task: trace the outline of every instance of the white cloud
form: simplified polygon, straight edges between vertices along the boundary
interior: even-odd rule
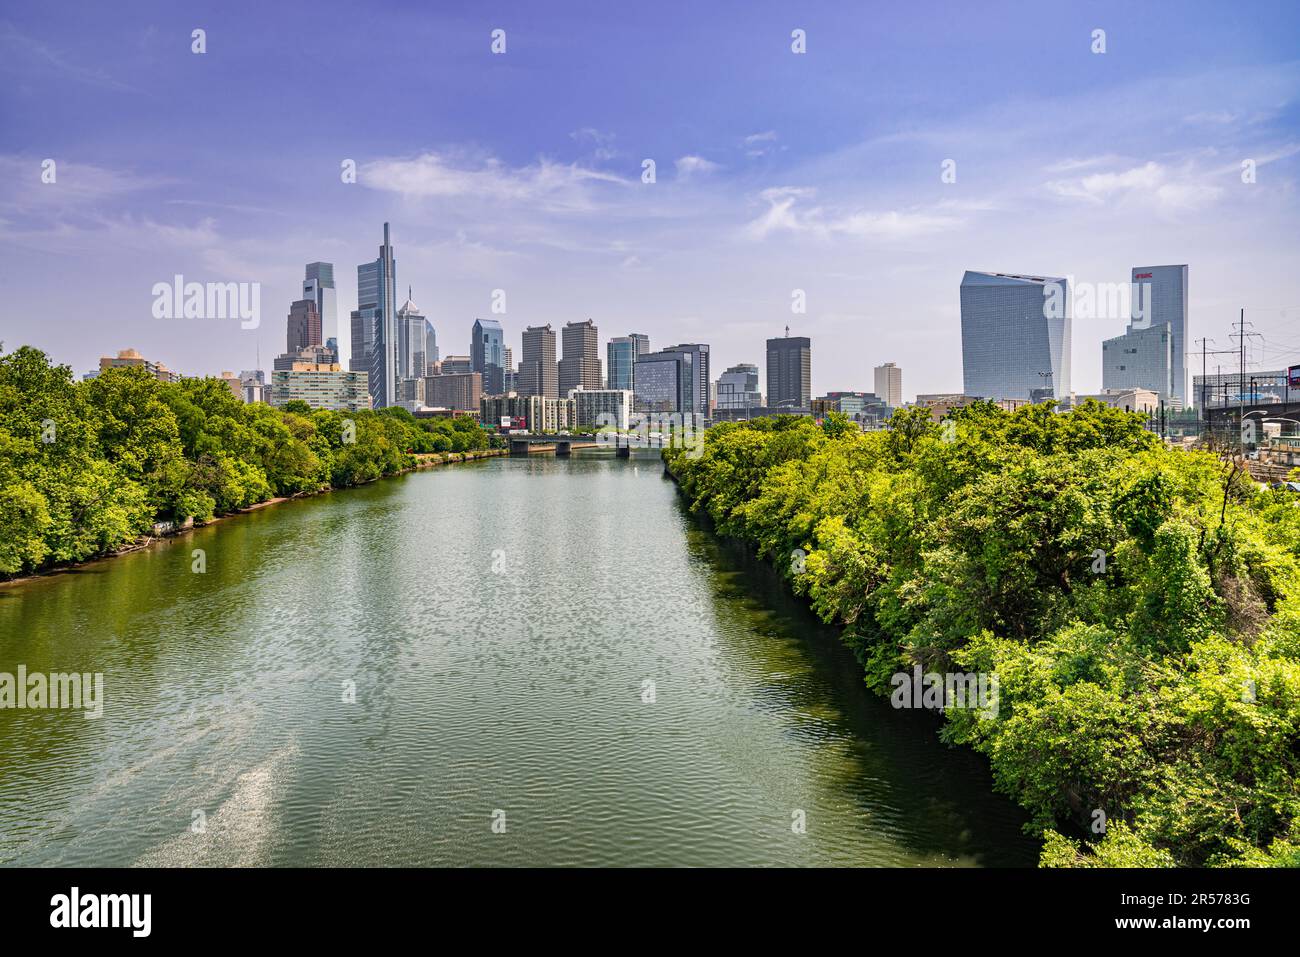
[[[676,160],[676,169],[678,178],[684,180],[698,174],[708,174],[716,171],[721,168],[720,165],[697,155],[686,155]]]

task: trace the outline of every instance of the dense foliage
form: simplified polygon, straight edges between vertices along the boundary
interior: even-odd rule
[[[111,369],[88,381],[75,382],[68,366],[53,366],[41,351],[25,347],[0,356],[0,578],[112,552],[146,533],[159,521],[202,521],[277,497],[361,484],[414,466],[417,453],[456,452],[488,448],[488,434],[470,419],[418,420],[401,408],[351,413],[313,410],[300,401],[281,408],[241,402],[220,379],[188,379],[165,385],[142,369]]]
[[[954,413],[949,424],[933,424],[925,411],[900,410],[888,431],[863,434],[836,414],[821,425],[793,416],[714,426],[697,459],[676,448],[665,456],[693,508],[710,516],[721,533],[750,541],[782,568],[823,619],[841,624],[873,688],[888,693],[892,674],[913,670],[996,674],[1000,688],[996,718],[949,707],[943,734],[989,755],[996,785],[1027,807],[1047,866],[1165,866],[1300,865],[1300,511],[1294,495],[1259,489],[1238,465],[1208,453],[1168,448],[1141,427],[1141,418],[1091,403],[1067,415],[1040,404],[1010,413],[985,402]]]

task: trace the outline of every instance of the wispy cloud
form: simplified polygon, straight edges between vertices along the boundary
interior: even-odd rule
[[[930,235],[960,227],[965,221],[952,206],[917,207],[882,211],[836,208],[819,205],[808,205],[804,202],[814,199],[816,194],[812,188],[782,186],[763,191],[759,197],[769,205],[761,214],[746,224],[744,231],[749,239],[762,240],[775,233],[784,232],[824,239],[840,236],[849,238],[896,240]]]
[[[54,47],[21,33],[11,24],[0,24],[0,68],[29,77],[33,72],[43,75],[53,75],[102,88],[126,92],[139,92],[132,86],[115,78],[104,71],[87,66],[76,58]]]
[[[595,187],[628,185],[628,181],[611,173],[574,163],[558,163],[544,158],[524,167],[511,167],[492,157],[476,162],[428,151],[416,157],[379,159],[362,165],[357,181],[370,188],[399,194],[407,198],[468,198],[537,207],[554,211],[590,211],[598,206]]]

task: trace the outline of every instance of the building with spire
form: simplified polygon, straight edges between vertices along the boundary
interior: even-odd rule
[[[354,371],[366,371],[374,409],[395,404],[400,357],[396,323],[395,259],[390,239],[390,224],[384,223],[384,243],[375,262],[358,265],[358,308],[351,313],[351,335],[352,353],[349,367]]]

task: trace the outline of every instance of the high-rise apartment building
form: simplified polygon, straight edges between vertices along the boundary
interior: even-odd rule
[[[767,349],[767,385],[768,407],[775,411],[805,411],[810,409],[812,396],[811,381],[811,345],[809,337],[790,337],[787,333],[785,337],[768,339],[766,343]]]
[[[494,395],[504,391],[505,369],[507,363],[503,329],[497,320],[482,320],[476,318],[472,328],[471,345],[471,359],[472,371],[482,374],[482,387],[486,393]]]
[[[632,333],[626,336],[613,338],[607,343],[606,385],[611,389],[633,390],[635,365],[637,357],[650,352],[648,335]]]
[[[290,309],[287,322],[286,353],[296,353],[306,348],[323,345],[321,317],[314,299],[303,299],[292,303]]]
[[[581,322],[570,322],[563,327],[562,334],[563,355],[558,366],[558,387],[561,395],[566,395],[574,389],[596,390],[602,388],[601,363],[598,353],[598,331],[592,319]]]
[[[394,404],[400,360],[396,321],[395,260],[390,240],[389,223],[384,223],[384,243],[375,262],[358,265],[358,309],[352,312],[352,342],[351,370],[368,371],[368,384],[376,409]]]
[[[874,395],[891,407],[897,408],[902,406],[902,370],[894,362],[888,362],[874,368]]]
[[[523,396],[538,395],[559,398],[559,382],[556,358],[556,337],[551,325],[529,327],[524,330],[522,341],[522,355],[518,375],[518,392]]]
[[[1071,326],[1068,283],[1067,279],[1013,274],[967,271],[961,281],[960,294],[964,395],[993,399],[1031,399],[1035,394],[1065,397],[1070,394]]]

